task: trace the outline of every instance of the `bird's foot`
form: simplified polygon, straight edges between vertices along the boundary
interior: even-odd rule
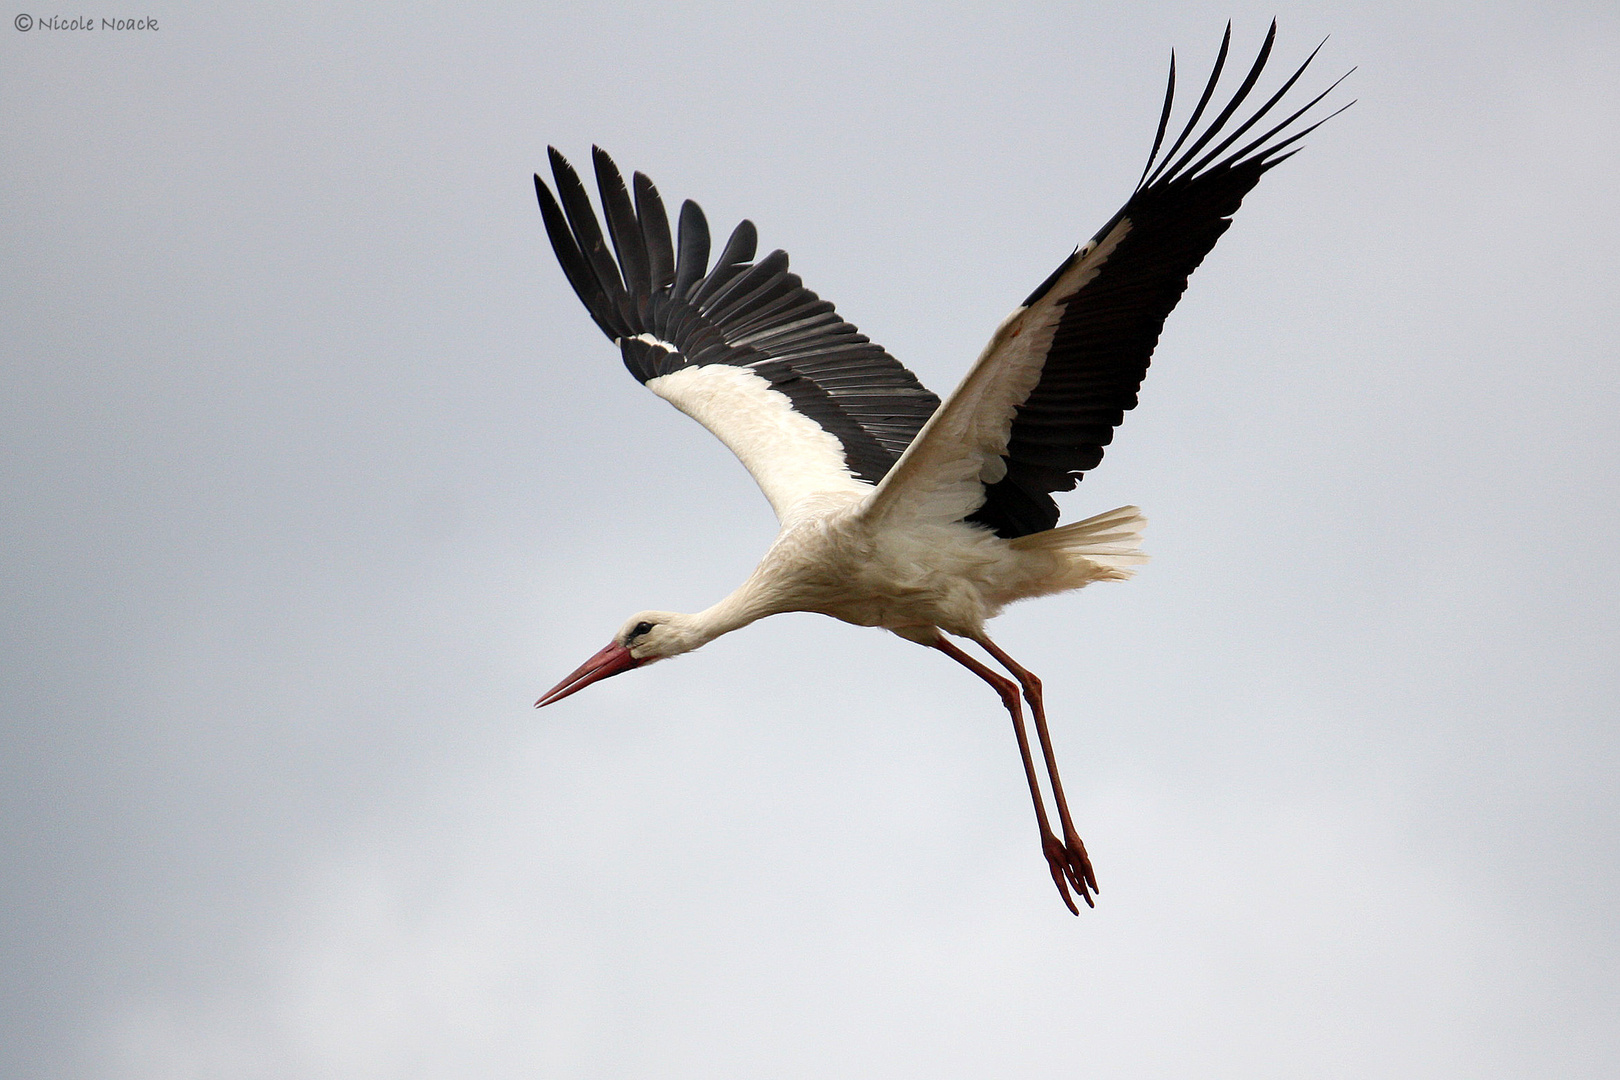
[[[1094,872],[1083,844],[1077,836],[1069,831],[1066,844],[1048,830],[1043,836],[1043,850],[1056,886],[1070,912],[1078,915],[1078,909],[1071,896],[1071,886],[1088,907],[1095,907],[1093,896],[1097,889]]]

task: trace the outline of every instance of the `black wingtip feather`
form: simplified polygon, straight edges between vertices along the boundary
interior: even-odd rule
[[[642,296],[650,291],[649,257],[642,237],[641,226],[622,176],[612,159],[599,147],[593,146],[592,155],[601,206],[607,223],[627,292],[632,296]]]
[[[709,275],[691,294],[691,301],[702,307],[743,270],[757,251],[757,229],[750,220],[744,219],[734,229]]]
[[[1171,51],[1168,80],[1161,115],[1151,151],[1138,182],[1138,189],[1144,184],[1162,146],[1173,104],[1176,78],[1176,60],[1174,50]]]
[[[753,258],[757,250],[758,237],[756,225],[750,220],[744,219],[735,227],[716,265],[725,266],[746,263]]]
[[[643,244],[649,258],[650,289],[655,293],[670,287],[675,278],[675,262],[667,213],[655,185],[645,174],[637,171],[632,176],[637,216],[640,222]]]

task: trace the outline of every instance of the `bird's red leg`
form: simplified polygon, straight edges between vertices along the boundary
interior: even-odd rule
[[[993,686],[1002,699],[1011,716],[1041,835],[1042,847],[1055,883],[1066,905],[1073,914],[1079,913],[1070,893],[1069,882],[1073,882],[1088,906],[1094,906],[1086,886],[1090,879],[1089,864],[1084,863],[1084,848],[1079,849],[1085,876],[1076,872],[1071,851],[1051,830],[1025,728],[1017,685],[958,648],[942,634],[931,644]],[[1059,788],[1058,805],[1068,823]],[[1050,753],[1048,749],[1048,771],[1055,777],[1050,765]]]
[[[1066,867],[1071,880],[1088,905],[1093,905],[1090,894],[1099,891],[1087,852],[1072,822],[1057,767],[1055,755],[1046,720],[1041,683],[1035,675],[1020,665],[988,638],[981,636],[974,639],[1013,675],[1022,686],[1031,710],[1063,830],[1067,854]]]

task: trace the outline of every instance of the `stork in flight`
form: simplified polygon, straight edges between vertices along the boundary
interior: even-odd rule
[[[1174,55],[1157,135],[1139,183],[1125,205],[1003,321],[958,388],[943,405],[901,364],[800,283],[780,249],[755,262],[756,226],[742,220],[712,266],[707,221],[695,202],[682,204],[674,245],[666,211],[654,184],[638,171],[629,190],[608,154],[592,149],[606,236],[577,173],[554,148],[549,157],[557,194],[534,177],[545,227],[566,277],[637,380],[718,435],[750,471],[780,520],[780,532],[754,572],[735,592],[696,615],[646,610],[630,617],[609,643],[536,703],[550,705],[603,678],[692,650],[768,615],[803,610],[886,630],[944,653],[995,688],[1012,720],[1049,870],[1069,911],[1079,913],[1070,890],[1092,907],[1096,876],[1065,802],[1039,680],[989,639],[984,624],[1010,602],[1130,576],[1143,519],[1131,505],[1060,527],[1053,492],[1070,490],[1095,465],[1136,398],[1165,319],[1245,196],[1324,116],[1300,130],[1297,124],[1337,83],[1233,150],[1298,82],[1316,51],[1247,119],[1226,130],[1262,73],[1275,41],[1274,21],[1257,58],[1224,108],[1200,129],[1230,49],[1229,23],[1209,81],[1185,125],[1161,158],[1176,86]],[[1054,833],[1026,730],[1019,692],[1028,704],[1062,838]],[[951,636],[976,642],[1012,679],[961,650]]]

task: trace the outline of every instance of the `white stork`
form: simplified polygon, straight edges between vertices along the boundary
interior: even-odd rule
[[[755,262],[756,226],[742,220],[711,267],[707,219],[691,200],[681,205],[676,248],[661,198],[649,178],[635,172],[632,197],[613,161],[598,148],[592,152],[608,243],[577,173],[554,148],[549,154],[557,195],[536,175],[537,196],[552,245],[571,286],[639,381],[711,430],[743,461],[777,514],[781,531],[751,576],[732,594],[696,615],[647,610],[631,616],[607,645],[536,702],[547,706],[607,677],[692,650],[768,615],[803,610],[886,630],[944,653],[994,687],[1011,716],[1046,859],[1065,905],[1078,914],[1070,888],[1091,906],[1095,875],[1065,802],[1038,679],[989,639],[984,624],[1010,602],[1130,576],[1143,519],[1131,505],[1063,526],[1051,493],[1070,490],[1101,458],[1126,410],[1132,409],[1164,321],[1245,196],[1291,145],[1328,118],[1293,128],[1338,82],[1236,150],[1231,147],[1272,111],[1307,69],[1315,50],[1265,103],[1221,137],[1261,75],[1276,37],[1274,21],[1256,60],[1226,106],[1199,131],[1229,51],[1230,23],[1207,85],[1184,128],[1160,160],[1176,86],[1174,55],[1157,135],[1138,185],[1123,207],[1005,319],[944,406],[903,366],[800,283],[780,249]],[[1063,839],[1054,834],[1025,728],[1019,690],[1031,712]],[[963,651],[947,635],[973,640],[1012,676],[1011,680]]]

